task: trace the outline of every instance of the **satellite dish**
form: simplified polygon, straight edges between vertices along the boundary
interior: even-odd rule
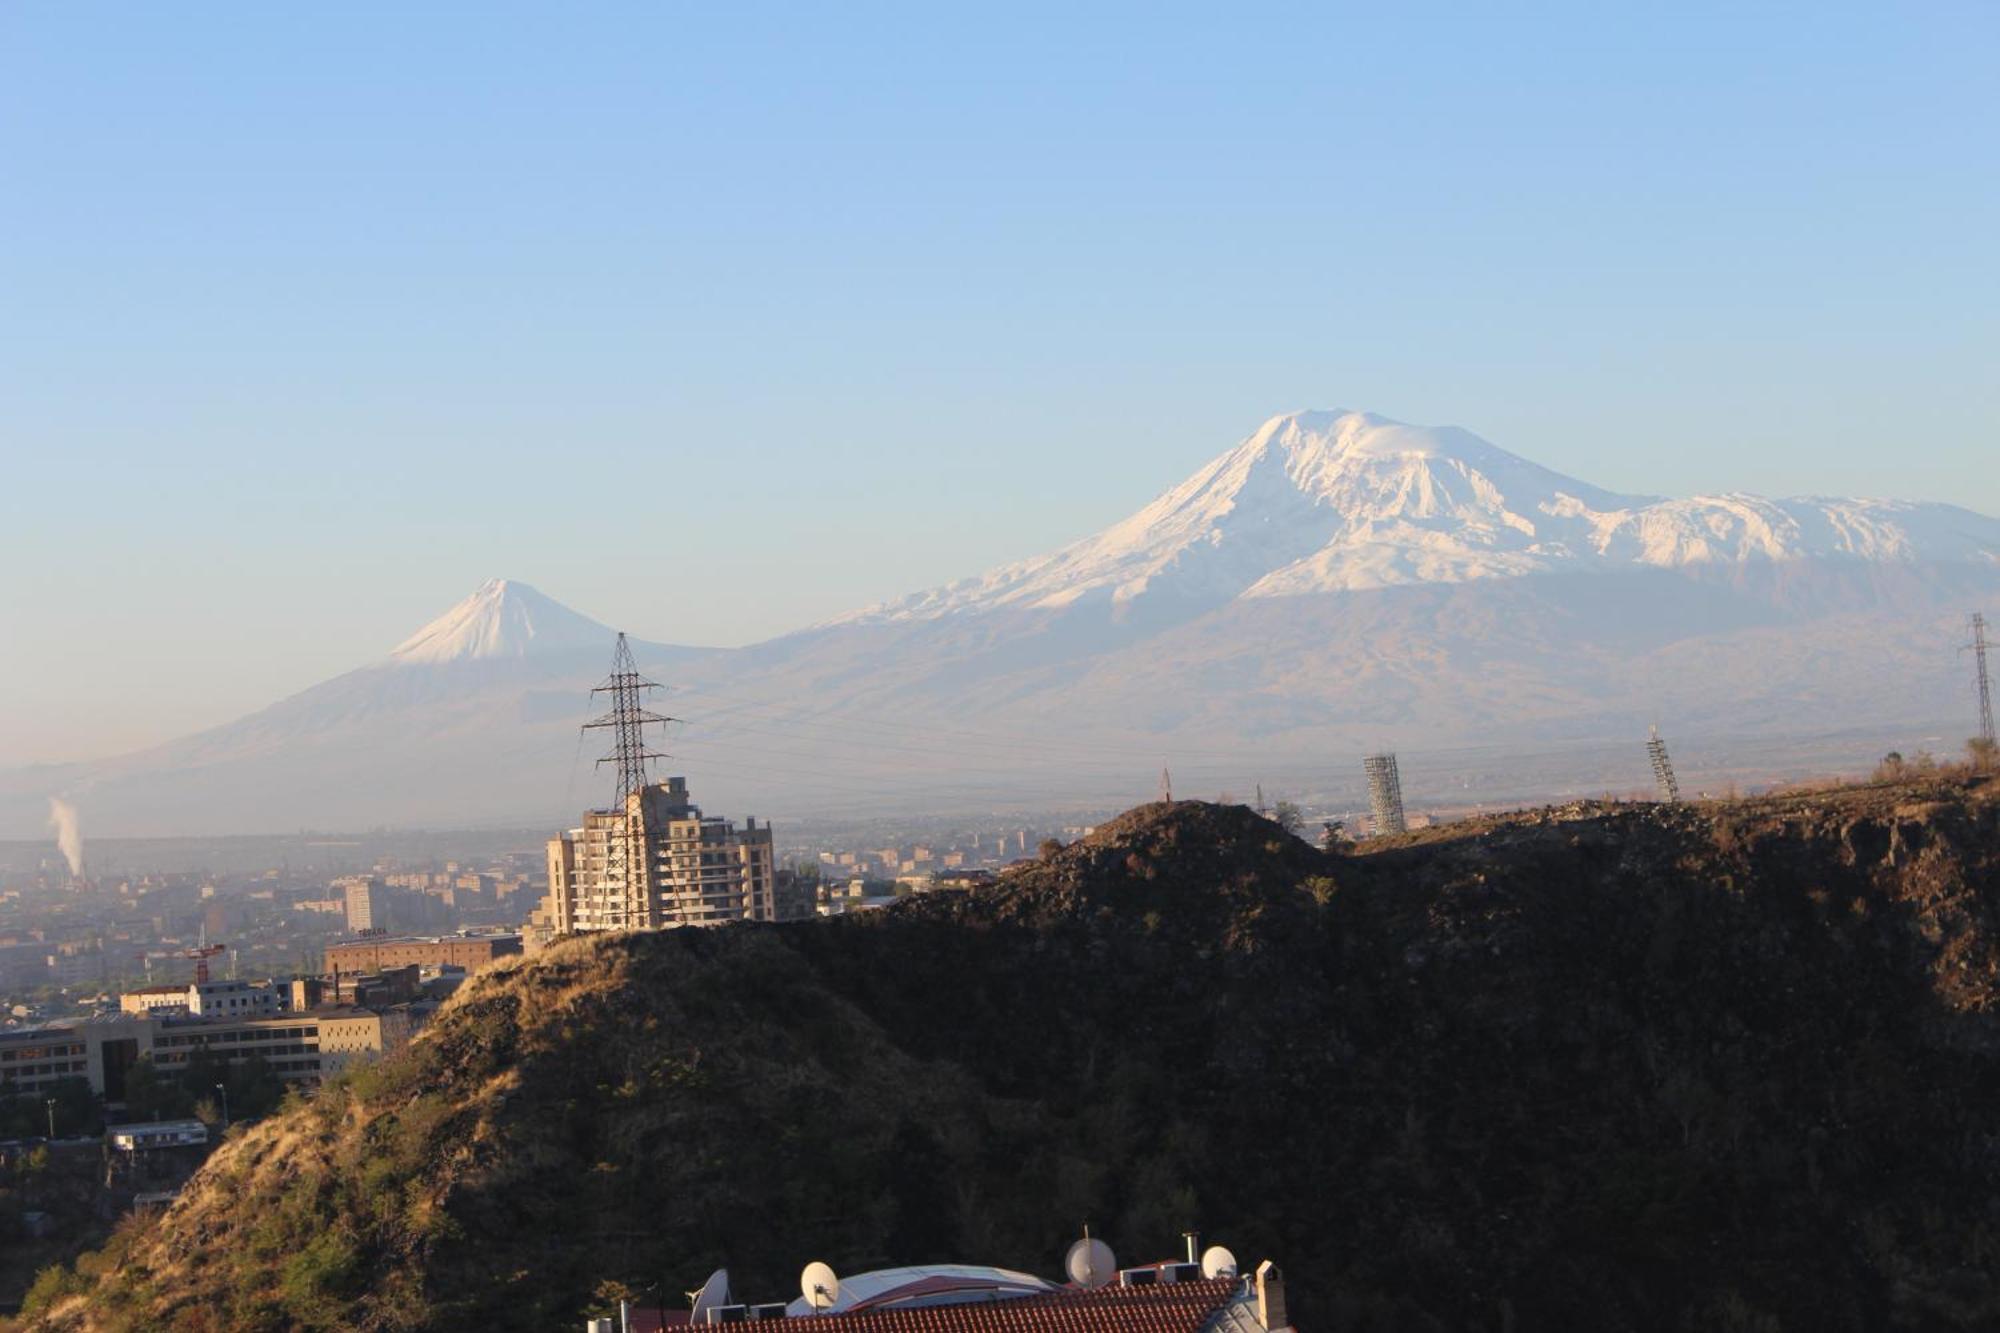
[[[800,1283],[802,1296],[816,1313],[829,1309],[838,1301],[840,1290],[839,1279],[830,1266],[822,1262],[816,1261],[807,1265],[801,1274]]]
[[[1204,1278],[1235,1277],[1239,1272],[1238,1260],[1230,1250],[1217,1244],[1206,1249],[1201,1258],[1201,1270]]]
[[[690,1319],[691,1325],[700,1326],[707,1322],[709,1311],[730,1304],[730,1289],[728,1273],[725,1267],[713,1272],[698,1291],[691,1294],[692,1305]]]
[[[1085,1237],[1069,1247],[1065,1262],[1065,1267],[1072,1281],[1081,1287],[1093,1289],[1107,1285],[1116,1277],[1117,1271],[1115,1257],[1110,1247],[1100,1239]]]

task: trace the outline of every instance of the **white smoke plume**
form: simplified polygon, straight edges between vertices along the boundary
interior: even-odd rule
[[[55,831],[58,844],[73,877],[81,878],[83,870],[83,848],[78,811],[69,801],[53,796],[49,798],[50,811],[47,823]]]

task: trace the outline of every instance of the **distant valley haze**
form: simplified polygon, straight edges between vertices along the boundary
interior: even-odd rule
[[[1356,789],[1364,749],[1398,747],[1420,803],[1644,787],[1639,743],[1654,722],[1682,741],[1690,772],[1788,774],[1865,761],[1886,736],[1955,746],[1970,726],[1967,677],[1954,650],[1968,611],[2000,591],[2000,521],[1948,503],[1713,494],[1682,498],[1619,494],[1544,468],[1461,429],[1414,426],[1360,411],[1310,411],[1276,416],[1130,517],[1056,550],[735,649],[665,643],[681,581],[666,569],[629,571],[659,615],[626,628],[676,724],[664,740],[701,801],[739,815],[852,817],[874,809],[945,813],[1125,804],[1145,797],[1163,764],[1189,795],[1268,786],[1332,801]],[[616,630],[527,583],[493,578],[379,658],[220,726],[110,760],[31,766],[0,774],[0,834],[40,836],[54,796],[73,804],[98,835],[554,823],[606,795],[580,734]]]

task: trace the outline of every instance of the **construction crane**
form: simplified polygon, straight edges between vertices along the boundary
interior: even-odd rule
[[[204,944],[196,947],[181,950],[146,953],[142,957],[149,981],[151,974],[151,965],[154,959],[177,958],[190,959],[195,962],[195,984],[202,985],[210,981],[209,959],[227,952],[227,946],[219,944],[212,945]]]
[[[208,959],[227,952],[226,946],[218,944],[200,946],[182,951],[179,956],[195,960],[195,984],[200,985],[208,984],[210,978]]]

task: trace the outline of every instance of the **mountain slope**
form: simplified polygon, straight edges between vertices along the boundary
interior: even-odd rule
[[[1275,597],[1544,573],[1570,569],[1662,568],[1815,559],[2000,563],[2000,522],[1949,505],[1857,500],[1766,500],[1743,494],[1676,500],[1617,495],[1542,468],[1456,428],[1423,428],[1357,412],[1301,412],[1273,418],[1236,447],[1132,517],[1049,555],[864,610],[834,624],[1020,609],[1055,609],[1098,599],[1118,606],[1148,598],[1205,607],[1235,598]]]
[[[1274,419],[1136,515],[1060,551],[746,648],[719,651],[636,643],[642,669],[681,691],[666,710],[689,720],[666,744],[711,809],[784,818],[1110,809],[1151,788],[1163,761],[1201,791],[1240,791],[1263,781],[1335,806],[1359,800],[1357,751],[1388,744],[1404,752],[1412,795],[1457,803],[1644,786],[1637,744],[1655,721],[1677,740],[1693,787],[1867,770],[1887,747],[1956,749],[1971,722],[1961,644],[1966,612],[2000,600],[2000,522],[1946,505],[1885,501],[1621,496],[1528,462],[1458,429],[1408,426],[1364,413],[1299,413]],[[39,837],[51,794],[77,802],[94,831],[139,834],[567,821],[602,795],[575,733],[610,654],[611,630],[517,583],[494,581],[412,636],[387,657],[225,726],[111,762],[0,774],[0,833]],[[675,586],[661,586],[658,619],[671,619]]]
[[[93,1268],[94,1290],[36,1328],[552,1328],[581,1317],[605,1281],[684,1292],[722,1263],[752,1300],[787,1296],[807,1258],[855,1267],[960,1258],[1050,1272],[1082,1219],[1128,1258],[1172,1252],[1187,1227],[1285,1262],[1304,1328],[1987,1328],[2000,1319],[1990,1202],[2000,1180],[2000,906],[1984,888],[2000,870],[2000,793],[1991,784],[1888,787],[1694,809],[1577,806],[1434,830],[1359,856],[1325,857],[1240,807],[1148,806],[972,897],[931,896],[858,918],[578,940],[469,982],[413,1049],[232,1140],[156,1227],[130,1231]]]
[[[201,834],[307,828],[434,827],[544,822],[602,796],[576,730],[591,708],[590,690],[608,671],[616,632],[517,581],[491,580],[381,658],[235,720],[134,754],[96,763],[0,775],[0,827],[30,832],[33,810],[55,790],[72,794],[96,832],[106,834]],[[631,641],[643,669],[669,675],[705,658],[715,650]]]

